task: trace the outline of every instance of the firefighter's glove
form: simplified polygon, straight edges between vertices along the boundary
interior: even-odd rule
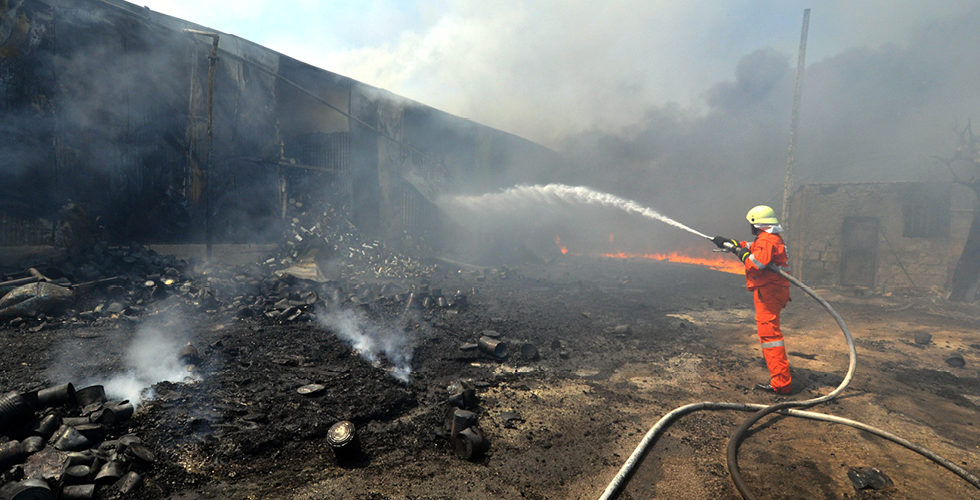
[[[734,254],[738,257],[740,261],[744,262],[748,256],[752,253],[746,248],[741,246],[737,246],[734,250],[732,250]]]
[[[739,243],[733,239],[721,236],[716,236],[710,240],[717,246],[722,249],[730,251],[734,251],[734,248],[726,248],[726,242],[734,247],[738,247]]]

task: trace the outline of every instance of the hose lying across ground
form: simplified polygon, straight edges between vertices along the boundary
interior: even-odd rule
[[[756,498],[741,477],[737,455],[740,444],[749,428],[765,416],[774,413],[848,425],[884,438],[910,449],[930,459],[963,478],[980,490],[980,478],[933,452],[890,433],[857,421],[831,415],[801,410],[796,408],[807,408],[836,398],[850,383],[856,368],[856,351],[853,338],[842,319],[829,304],[805,284],[782,270],[774,270],[808,294],[824,307],[837,323],[844,335],[849,349],[849,364],[847,372],[841,384],[829,394],[808,400],[783,402],[771,405],[745,403],[711,402],[692,403],[672,410],[658,421],[647,433],[602,494],[600,500],[616,498],[650,448],[669,425],[686,414],[701,410],[735,410],[756,412],[736,429],[729,441],[727,452],[727,463],[732,480],[742,496],[747,499]]]

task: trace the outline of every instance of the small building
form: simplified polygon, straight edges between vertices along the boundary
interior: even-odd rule
[[[973,216],[976,197],[969,188],[952,183],[928,182],[888,182],[884,183],[810,184],[801,186],[790,198],[790,219],[787,224],[789,251],[794,274],[811,285],[852,287],[877,292],[902,291],[948,291],[957,261],[965,243]]]

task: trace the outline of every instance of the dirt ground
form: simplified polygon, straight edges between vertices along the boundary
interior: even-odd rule
[[[262,316],[247,318],[181,308],[191,341],[202,354],[195,381],[156,384],[153,398],[140,404],[130,426],[156,454],[137,498],[366,498],[597,498],[651,425],[673,408],[698,401],[775,402],[777,397],[750,389],[767,378],[742,277],[682,264],[566,258],[555,263],[484,272],[441,265],[429,279],[430,287],[467,292],[470,307],[461,311],[435,308],[405,313],[403,304],[379,301],[370,312],[373,318],[399,326],[414,344],[409,383],[391,377],[384,362],[368,362],[316,321],[281,324]],[[820,290],[841,314],[856,338],[859,359],[855,378],[841,399],[812,409],[859,420],[924,445],[976,474],[980,471],[980,306],[950,304],[924,297],[855,297],[836,290]],[[747,482],[761,498],[980,498],[979,490],[912,451],[849,427],[786,417],[768,418],[741,446],[740,463]],[[714,411],[691,414],[672,426],[646,457],[621,498],[739,498],[726,470],[725,449],[730,433],[747,414]],[[54,379],[56,373],[84,373],[94,380],[121,371],[125,347],[140,326],[136,321],[97,326],[49,327],[36,332],[7,326],[0,333],[0,390],[22,390],[69,381]],[[782,320],[794,378],[808,385],[791,399],[806,399],[831,391],[841,380],[847,365],[847,349],[835,322],[814,302],[796,289]],[[491,445],[486,455],[474,462],[458,459],[442,433],[449,405],[447,387],[459,379],[477,389],[479,424]],[[363,456],[352,462],[338,462],[326,441],[326,430],[340,419],[356,424]],[[880,491],[857,492],[846,474],[851,467],[877,467],[895,483]],[[499,332],[511,349],[503,362],[461,347],[488,330]],[[327,386],[319,397],[300,396],[295,389],[311,382]],[[519,346],[533,342],[541,359],[523,359]],[[963,356],[964,366],[954,367],[945,362],[954,352]],[[914,342],[916,331],[932,334],[928,345]]]

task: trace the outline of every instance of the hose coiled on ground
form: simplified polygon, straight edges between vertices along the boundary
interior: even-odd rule
[[[849,364],[847,372],[840,385],[829,394],[808,400],[783,402],[772,405],[720,402],[704,402],[688,404],[672,410],[659,420],[647,433],[602,494],[600,500],[614,499],[618,496],[649,449],[668,426],[681,417],[691,412],[703,410],[735,410],[756,412],[736,429],[729,441],[726,455],[728,467],[733,482],[744,499],[756,499],[742,478],[738,465],[737,453],[746,431],[765,416],[774,413],[848,425],[892,441],[920,454],[953,472],[980,490],[980,478],[928,449],[893,434],[857,421],[831,415],[801,410],[795,408],[807,408],[836,398],[850,383],[856,368],[856,351],[852,335],[843,320],[829,304],[801,281],[780,269],[773,269],[820,303],[836,321],[846,339],[849,351]]]

